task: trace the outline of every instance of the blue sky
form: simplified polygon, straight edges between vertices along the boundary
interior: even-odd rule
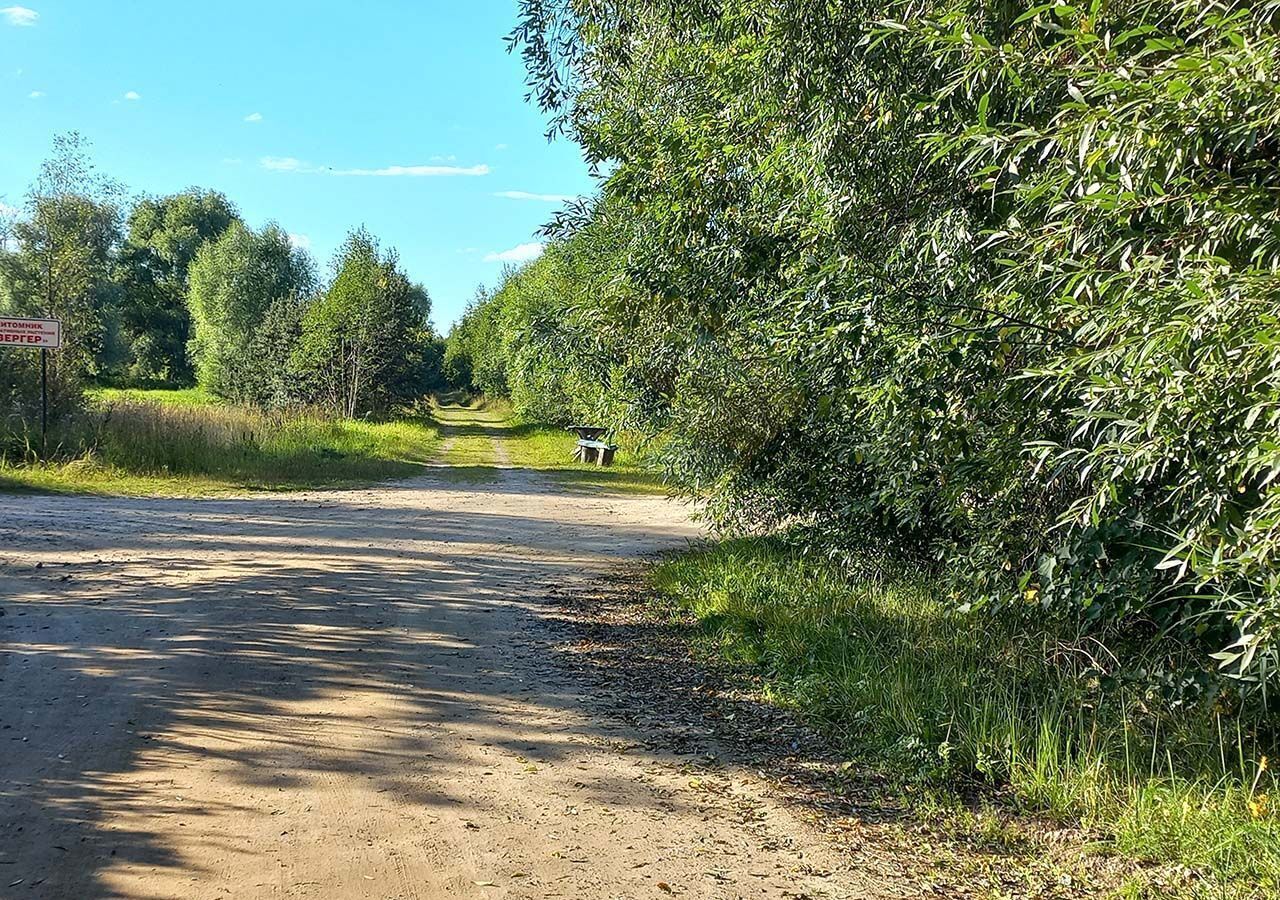
[[[75,129],[90,139],[96,164],[136,194],[165,194],[194,185],[223,191],[254,227],[273,219],[311,250],[323,272],[347,230],[362,225],[400,253],[404,269],[432,293],[435,323],[446,330],[480,283],[493,283],[504,263],[537,254],[537,230],[566,197],[591,192],[594,184],[576,146],[561,139],[547,143],[543,115],[524,99],[523,68],[502,41],[515,20],[515,0],[314,2],[220,0],[216,3],[37,0],[0,0],[0,203],[19,207],[55,134]]]

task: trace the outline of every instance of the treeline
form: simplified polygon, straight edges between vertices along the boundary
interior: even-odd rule
[[[1210,709],[1223,693],[1276,684],[1280,645],[1280,279],[1280,3],[1129,2],[1024,6],[999,2],[652,2],[559,6],[527,1],[513,41],[527,60],[534,94],[606,174],[599,199],[558,217],[547,254],[479,297],[449,338],[447,368],[479,390],[509,395],[524,415],[554,421],[588,417],[646,435],[673,483],[702,497],[725,526],[803,525],[826,555],[874,545],[935,567],[958,605],[1078,628],[1118,650],[1122,672],[1144,678],[1171,705]]]
[[[381,412],[418,399],[437,384],[444,343],[430,330],[430,297],[399,269],[395,252],[384,251],[365,230],[354,230],[334,258],[331,278],[321,279],[311,258],[273,223],[255,232],[222,193],[198,189],[129,203],[122,187],[95,171],[82,138],[75,134],[59,137],[21,211],[0,230],[0,314],[56,317],[64,323],[64,348],[50,355],[52,405],[56,417],[76,411],[86,383],[199,385],[218,397],[266,408],[311,404],[347,418]],[[38,396],[38,354],[8,351],[0,368],[0,398],[5,430],[11,437],[31,428]]]

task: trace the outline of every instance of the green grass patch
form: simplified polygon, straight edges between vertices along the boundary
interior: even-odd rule
[[[437,405],[434,414],[440,425],[444,443],[440,461],[449,468],[448,474],[458,479],[472,481],[492,481],[498,477],[498,452],[495,441],[505,432],[505,414],[501,411],[495,412],[469,405]]]
[[[223,401],[199,387],[176,389],[158,389],[101,387],[86,390],[86,398],[93,404],[99,406],[122,402],[151,402],[179,406],[196,406],[223,405]]]
[[[442,402],[435,407],[434,414],[442,429],[445,447],[440,460],[452,469],[452,476],[469,480],[491,480],[498,477],[498,465],[505,463],[516,469],[534,470],[547,474],[560,485],[572,489],[600,489],[628,493],[661,493],[665,489],[659,476],[639,462],[625,447],[619,448],[613,466],[603,467],[578,462],[573,457],[577,437],[559,426],[514,422],[509,401],[480,398],[466,404]]]
[[[577,488],[606,488],[613,491],[632,493],[662,493],[665,489],[659,475],[639,462],[625,446],[619,447],[613,466],[603,467],[578,462],[573,457],[577,437],[561,427],[535,424],[518,424],[508,429],[506,445],[513,465],[549,473],[562,485]]]
[[[1244,722],[1212,709],[1184,708],[1162,701],[1150,686],[1127,682],[1096,646],[1078,636],[1034,631],[1016,617],[958,613],[924,576],[883,581],[850,579],[830,564],[806,558],[775,539],[735,540],[667,561],[655,569],[652,582],[669,609],[692,617],[692,638],[703,655],[736,664],[761,677],[770,698],[798,710],[833,736],[852,759],[878,767],[913,795],[953,792],[958,801],[976,789],[1016,808],[1100,833],[1114,850],[1141,860],[1185,864],[1209,877],[1216,896],[1261,896],[1280,891],[1280,815],[1276,808],[1276,779],[1262,759],[1273,749],[1255,734],[1274,734],[1263,721]]]
[[[53,461],[40,463],[17,459],[0,459],[0,489],[79,493],[205,495],[245,490],[290,490],[357,485],[420,474],[439,451],[439,431],[431,421],[404,420],[381,423],[337,420],[307,411],[264,412],[240,407],[211,404],[204,396],[184,391],[161,393],[186,396],[136,399],[127,393],[99,392],[94,408],[52,437]]]

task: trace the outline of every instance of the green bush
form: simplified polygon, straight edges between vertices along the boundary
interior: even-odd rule
[[[573,259],[553,328],[519,331],[519,345],[493,352],[515,397],[511,361],[532,353],[570,368],[556,383],[582,385],[594,411],[662,438],[668,471],[730,528],[805,521],[832,555],[872,537],[933,559],[957,605],[1038,611],[1038,617],[1172,648],[1185,641],[1200,651],[1179,673],[1158,664],[1145,674],[1164,691],[1211,704],[1220,689],[1202,670],[1273,686],[1280,660],[1280,495],[1278,335],[1280,64],[1280,3],[1145,0],[1024,7],[995,0],[857,3],[644,2],[563,7],[526,1],[514,39],[524,52],[535,92],[591,160],[610,161],[600,204],[560,215],[550,256]]]

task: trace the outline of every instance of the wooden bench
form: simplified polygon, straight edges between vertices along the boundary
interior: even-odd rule
[[[593,462],[600,466],[608,466],[612,465],[617,447],[598,440],[579,439],[577,443],[577,451],[576,455],[581,461],[589,463]]]
[[[591,440],[598,441],[604,436],[608,429],[606,427],[577,424],[566,426],[566,430],[574,432],[579,439],[584,440]]]

